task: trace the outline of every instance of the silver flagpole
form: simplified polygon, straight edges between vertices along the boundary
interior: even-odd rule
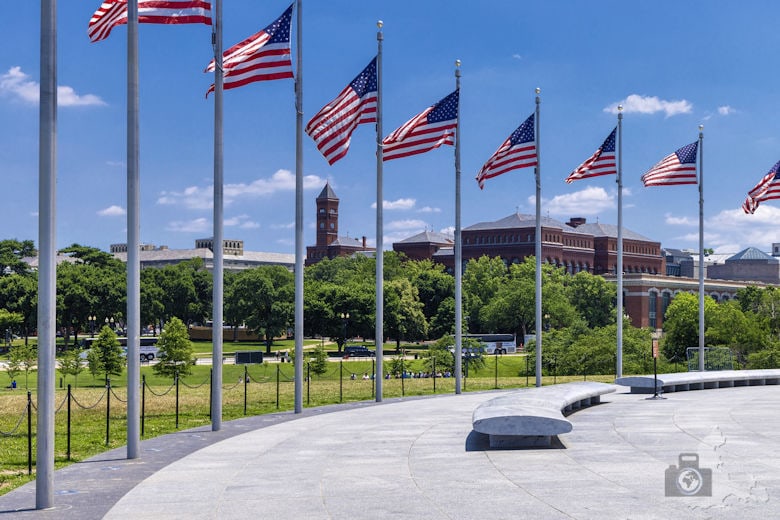
[[[383,35],[382,31],[383,23],[380,19],[377,23],[378,30],[377,35],[377,108],[376,137],[377,141],[376,156],[377,162],[376,169],[376,252],[375,259],[376,263],[375,298],[376,311],[375,322],[376,366],[375,381],[375,402],[381,402],[383,398],[383,341],[384,337],[383,324],[383,240],[383,189],[382,106],[382,53]]]
[[[56,132],[57,98],[56,25],[56,0],[41,0],[40,74],[39,137],[39,254],[38,287],[38,364],[37,395],[36,476],[36,509],[45,509],[53,506],[54,441],[54,408],[56,300],[55,223],[56,207]]]
[[[617,181],[618,192],[617,235],[617,263],[616,267],[617,283],[617,297],[616,314],[617,336],[616,365],[616,378],[622,377],[623,339],[623,310],[624,306],[623,301],[623,235],[622,212],[622,132],[623,106],[618,104],[618,134]]]
[[[538,387],[542,386],[542,257],[541,222],[541,179],[540,140],[540,88],[536,88],[535,127],[535,136],[537,160],[537,164],[535,168],[536,196],[536,214],[535,245],[536,267],[535,287],[536,319],[536,358],[535,362],[536,386]]]
[[[127,195],[127,271],[126,275],[127,295],[127,353],[128,365],[127,388],[127,459],[134,459],[140,457],[140,398],[139,394],[140,382],[140,172],[139,117],[138,0],[129,0],[128,5],[127,55]]]
[[[223,49],[222,0],[214,0],[215,15],[212,36],[215,59],[214,136],[213,239],[212,243],[213,261],[213,310],[212,339],[213,343],[212,356],[212,372],[211,413],[212,431],[220,431],[222,424],[223,312],[223,260],[224,256],[223,237],[223,201],[224,197],[223,184],[224,180],[223,159]]]
[[[295,234],[295,270],[294,274],[295,294],[294,312],[295,318],[295,353],[294,380],[295,394],[294,413],[303,413],[303,341],[304,301],[303,303],[304,280],[303,193],[303,156],[302,152],[303,116],[302,17],[302,0],[297,0],[296,4],[297,16],[296,28],[297,66],[295,82],[296,126],[296,157]]]
[[[704,219],[703,208],[704,204],[703,191],[704,187],[703,174],[703,125],[699,125],[699,183],[698,181],[699,194],[699,294],[699,371],[705,371],[704,346],[705,327],[704,314]]]
[[[461,167],[460,163],[461,155],[461,144],[460,95],[461,60],[456,60],[455,65],[456,89],[458,94],[457,120],[455,146],[455,221],[454,254],[455,302],[455,393],[460,395],[462,380],[462,260],[461,237]]]

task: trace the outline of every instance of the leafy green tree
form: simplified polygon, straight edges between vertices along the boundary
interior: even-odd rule
[[[322,375],[327,372],[328,364],[328,357],[324,347],[320,342],[315,348],[312,353],[309,364],[310,371],[317,375]]]
[[[25,388],[28,388],[29,372],[36,366],[37,360],[37,348],[28,344],[16,344],[11,347],[9,353],[9,374],[13,368],[15,369],[17,374],[21,371],[23,371],[25,375]]]
[[[585,271],[581,271],[570,277],[566,285],[568,299],[591,328],[604,326],[614,321],[614,310],[616,299],[616,286],[612,283],[606,281],[603,277],[591,274]]]
[[[442,301],[438,308],[436,313],[430,321],[428,338],[439,338],[446,335],[454,334],[455,330],[455,301],[454,297],[448,297]],[[462,323],[465,332],[466,328],[467,323]]]
[[[13,313],[21,314],[23,319],[21,327],[26,343],[28,343],[29,333],[36,328],[37,316],[37,270],[29,273],[21,274],[12,273],[4,276],[0,276],[0,308],[3,308]]]
[[[126,361],[120,344],[114,331],[108,326],[104,326],[96,339],[93,343],[87,358],[89,369],[93,376],[103,373],[105,377],[106,385],[110,375],[121,375]]]
[[[35,256],[36,252],[33,240],[27,240],[21,241],[14,239],[0,240],[0,277],[6,276],[10,273],[20,274],[24,274],[29,271],[29,265],[23,261],[24,258]]]
[[[410,341],[420,340],[426,337],[428,324],[423,313],[423,305],[419,300],[417,289],[405,278],[387,281],[384,286],[385,303],[384,307],[385,313],[384,325],[388,335],[396,339],[396,350],[400,350],[400,343],[402,339]]]
[[[768,329],[767,322],[752,312],[743,312],[740,303],[735,301],[728,301],[712,306],[711,312],[706,314],[706,344],[710,346],[721,346],[728,347],[734,354],[741,365],[745,366],[751,353],[766,347],[770,340],[770,334]],[[705,312],[707,307],[705,302]]]
[[[293,274],[281,266],[266,266],[243,271],[237,275],[232,290],[236,296],[234,303],[236,316],[242,316],[248,328],[265,339],[266,347],[266,353],[270,355],[273,338],[285,333],[294,318],[294,283]]]
[[[189,375],[194,361],[193,354],[193,350],[186,325],[177,317],[172,317],[166,324],[164,329],[160,335],[157,344],[159,350],[158,363],[153,366],[153,370],[155,374],[169,377],[173,377],[177,374],[183,376]]]
[[[423,352],[422,356],[426,371],[431,372],[454,372],[454,356],[450,348],[454,348],[455,341],[452,335],[443,336],[434,343],[430,345],[427,351]]]
[[[440,308],[445,300],[450,299],[454,300],[454,277],[444,271],[444,265],[434,263],[430,260],[421,260],[419,261],[409,261],[404,264],[403,274],[418,291],[420,301],[423,305],[423,313],[430,326],[438,314]],[[434,334],[429,328],[432,337],[439,338],[442,334]]]
[[[14,312],[10,312],[6,309],[0,308],[0,333],[4,333],[7,329],[11,330],[15,330],[22,324],[23,320],[23,316],[20,314]]]
[[[678,293],[667,308],[664,320],[664,336],[662,340],[662,347],[665,355],[668,359],[685,360],[688,348],[699,347],[698,316],[699,312],[698,295],[687,293]],[[707,314],[711,315],[717,303],[710,297],[705,297],[705,325],[707,321]]]
[[[748,354],[748,358],[747,369],[775,369],[780,368],[780,344],[776,340],[768,347]]]
[[[502,260],[498,257],[489,258],[485,255],[476,260],[469,260],[462,275],[463,305],[465,315],[469,317],[467,325],[469,332],[485,332],[489,330],[488,326],[483,326],[482,319],[482,308],[492,301],[506,281],[507,269]]]
[[[78,349],[70,349],[63,354],[59,360],[59,370],[63,377],[66,377],[71,374],[75,378],[75,383],[77,386],[78,375],[85,369],[81,362],[80,353]]]

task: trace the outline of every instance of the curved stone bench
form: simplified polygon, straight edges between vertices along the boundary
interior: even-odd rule
[[[550,446],[552,436],[572,431],[572,424],[562,414],[601,402],[599,396],[616,391],[615,385],[595,382],[575,382],[564,384],[524,389],[494,398],[479,405],[473,412],[472,421],[474,431],[488,435],[491,448],[501,448],[539,446]]]
[[[667,374],[658,374],[657,379],[657,391],[666,393],[693,390],[710,389],[745,386],[775,385],[780,384],[780,369],[765,369],[763,370],[733,370],[677,373]],[[642,376],[629,376],[616,379],[614,384],[630,387],[632,393],[654,393],[654,377],[650,375]]]

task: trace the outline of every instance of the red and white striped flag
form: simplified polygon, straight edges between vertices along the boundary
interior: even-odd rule
[[[753,214],[761,202],[774,199],[780,199],[780,162],[777,162],[753,189],[749,191],[746,199],[742,206],[744,213]]]
[[[364,70],[340,93],[338,97],[326,105],[310,120],[305,129],[306,133],[314,139],[317,147],[331,166],[341,158],[345,156],[348,150],[352,133],[359,124],[376,122],[378,86],[377,73],[377,61],[375,57]]]
[[[139,23],[166,24],[192,24],[199,23],[212,25],[210,1],[198,0],[139,0],[138,5]],[[88,25],[88,35],[93,43],[107,38],[114,27],[127,23],[127,0],[105,0],[91,18]]]
[[[290,44],[291,21],[293,4],[277,19],[263,30],[253,35],[223,52],[224,89],[237,88],[253,82],[289,78],[293,78]],[[215,62],[213,58],[204,72],[213,72],[215,68]],[[205,96],[214,91],[213,83],[208,90]]]
[[[483,166],[476,177],[480,189],[484,189],[484,181],[512,170],[517,169],[536,166],[538,164],[535,135],[535,114],[531,114],[494,153]]]
[[[408,121],[392,133],[383,139],[383,161],[410,156],[426,152],[439,147],[443,144],[453,145],[455,141],[455,132],[458,122],[459,91],[457,90]]]
[[[575,180],[606,175],[617,174],[616,163],[616,127],[596,152],[582,164],[571,173],[564,181],[569,184]]]
[[[696,165],[698,146],[698,140],[677,150],[663,159],[644,174],[641,179],[645,187],[650,186],[677,185],[688,184],[697,184]]]

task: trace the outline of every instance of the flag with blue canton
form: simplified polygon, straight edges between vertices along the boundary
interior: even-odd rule
[[[531,114],[510,136],[496,151],[483,166],[476,178],[480,188],[483,189],[485,180],[502,174],[515,169],[537,166],[537,156],[535,136],[535,114]]]
[[[289,78],[293,78],[290,43],[291,19],[294,4],[291,4],[283,14],[266,28],[223,52],[223,58],[224,90],[240,87],[253,82]],[[213,72],[215,68],[215,60],[212,59],[204,72]],[[213,83],[208,90],[206,96],[215,90]]]
[[[641,178],[644,186],[683,185],[681,184],[697,184],[696,165],[698,146],[698,140],[677,150],[673,153],[667,156],[645,173]]]
[[[566,183],[570,183],[576,180],[604,175],[617,174],[616,163],[616,132],[617,128],[615,128],[595,153],[571,173],[565,180]]]
[[[352,133],[359,124],[376,122],[378,86],[377,73],[377,60],[375,57],[369,64],[338,96],[319,111],[307,124],[305,131],[315,142],[318,149],[331,165],[346,155],[349,148]]]
[[[455,132],[458,122],[459,91],[457,90],[449,95],[410,120],[383,139],[383,157],[385,161],[427,152],[444,144],[453,145],[455,140]]]
[[[761,202],[774,199],[780,199],[780,162],[779,160],[752,190],[750,190],[746,199],[742,206],[745,213],[753,214],[756,210]]]

